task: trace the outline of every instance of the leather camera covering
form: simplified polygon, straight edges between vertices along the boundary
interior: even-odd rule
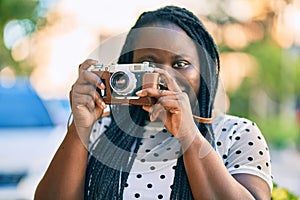
[[[124,99],[116,98],[113,96],[112,91],[110,84],[110,79],[111,73],[108,71],[93,71],[93,73],[97,74],[104,82],[105,86],[106,86],[105,90],[105,94],[103,97],[100,92],[100,94],[106,104],[111,104],[132,105],[142,105],[140,106],[146,105],[150,106],[156,103],[156,99],[151,97],[141,97],[137,99],[126,98],[128,97],[124,95]],[[142,88],[158,88],[158,84],[159,74],[157,73],[150,73],[146,72],[143,76],[142,81]]]

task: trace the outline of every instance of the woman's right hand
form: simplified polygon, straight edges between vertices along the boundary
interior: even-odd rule
[[[70,99],[71,107],[73,115],[73,122],[76,127],[78,133],[84,132],[85,135],[89,134],[93,125],[96,120],[100,118],[103,113],[103,111],[106,107],[105,103],[96,90],[98,88],[102,90],[105,89],[105,86],[97,75],[87,70],[90,66],[98,62],[95,60],[88,59],[83,62],[79,67],[79,73],[78,78],[75,83],[74,83],[70,92]]]

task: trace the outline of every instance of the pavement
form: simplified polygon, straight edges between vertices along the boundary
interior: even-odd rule
[[[294,194],[298,195],[300,198],[300,151],[299,151],[294,147],[293,146],[286,148],[282,149],[278,149],[270,147],[271,159],[272,167],[272,171],[274,179],[273,179],[275,183],[277,183],[279,187],[283,187],[288,189],[288,190]]]

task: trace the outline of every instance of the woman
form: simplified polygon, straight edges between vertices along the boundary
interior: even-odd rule
[[[135,93],[140,97],[151,97],[157,100],[155,105],[131,106],[115,105],[110,108],[112,113],[109,118],[102,116],[106,106],[97,89],[104,90],[106,86],[97,75],[89,71],[91,65],[97,64],[96,60],[87,60],[80,65],[78,78],[71,91],[71,101],[74,120],[68,129],[67,135],[58,150],[36,191],[35,199],[200,199],[269,199],[272,187],[270,160],[267,144],[256,125],[248,120],[228,115],[219,115],[212,120],[214,100],[218,84],[219,66],[219,56],[215,43],[200,21],[190,12],[185,9],[172,6],[168,6],[155,11],[143,13],[129,33],[122,50],[119,60],[119,64],[149,62],[155,65],[154,72],[159,74],[166,89],[146,88]],[[163,123],[163,127],[155,127],[158,122]]]

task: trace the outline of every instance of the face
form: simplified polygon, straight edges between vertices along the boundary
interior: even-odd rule
[[[142,28],[137,34],[135,41],[135,48],[133,56],[133,62],[136,63],[146,62],[144,61],[156,63],[158,67],[162,68],[170,73],[172,77],[176,78],[176,80],[179,85],[184,92],[197,94],[199,90],[200,76],[200,63],[195,43],[191,40],[185,32],[181,28],[174,24],[166,24],[168,25],[152,26],[149,28]]]

